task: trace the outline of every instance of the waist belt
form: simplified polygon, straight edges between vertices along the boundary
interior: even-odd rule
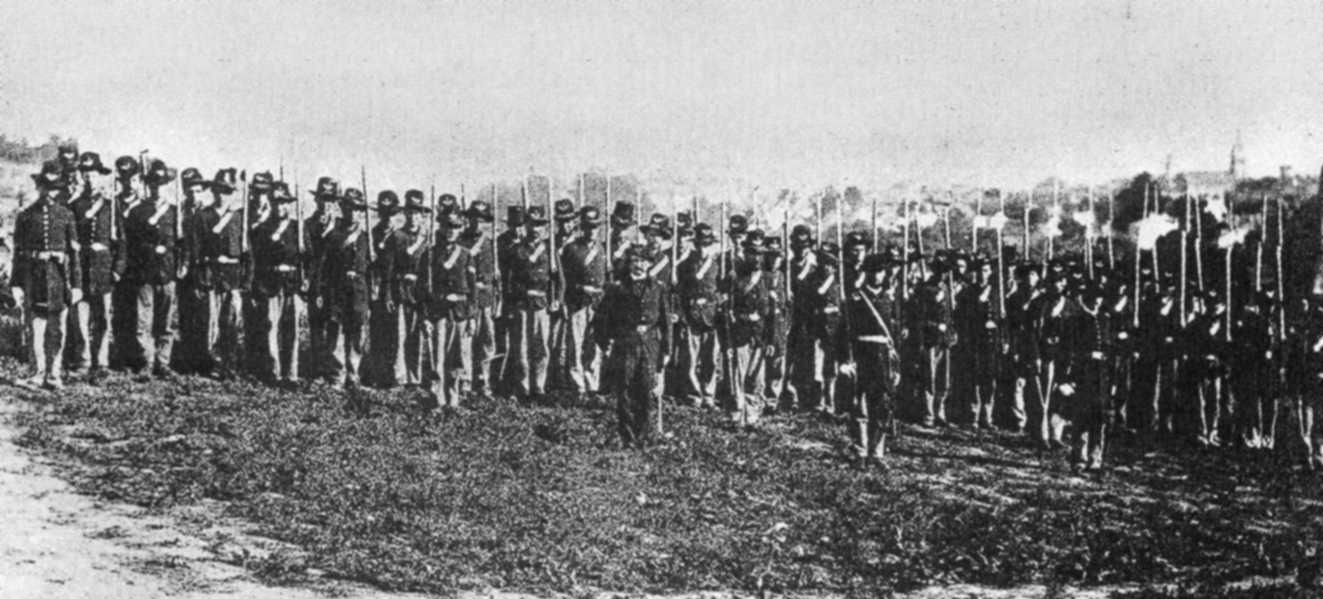
[[[38,260],[53,260],[61,263],[67,259],[66,253],[62,251],[44,250],[42,251],[33,251],[29,253],[29,256]]]
[[[735,315],[738,320],[750,322],[756,322],[761,320],[761,317],[758,313],[755,312],[751,313],[739,313]]]
[[[399,278],[409,281],[415,281],[418,279],[418,275],[414,273],[406,273]]]
[[[239,264],[240,260],[238,258],[227,256],[216,256],[210,260],[212,263],[222,265],[230,265]]]
[[[528,297],[545,297],[547,292],[539,290],[529,290],[526,292]]]
[[[640,324],[635,326],[635,331],[639,334],[643,334],[648,332],[652,330],[653,324]]]
[[[593,293],[599,293],[603,291],[600,287],[591,285],[579,285],[578,287],[582,290],[586,292]]]
[[[153,248],[155,253],[161,255],[165,254],[167,249],[164,245],[157,245]]]
[[[346,271],[344,274],[345,277],[351,279],[357,279],[363,277],[360,273],[356,271]]]
[[[827,306],[820,309],[819,312],[822,314],[831,314],[838,313],[840,310],[839,306]]]
[[[275,272],[284,273],[291,273],[296,271],[297,267],[293,265],[285,264],[274,265],[273,269]]]
[[[871,335],[862,335],[855,337],[858,342],[883,344],[886,345],[891,345],[891,340],[888,336],[881,334],[875,334]]]
[[[457,302],[462,301],[466,298],[467,294],[461,293],[450,293],[445,295],[443,299],[449,302]]]
[[[475,285],[478,289],[487,289],[491,288],[491,284],[483,282],[476,282]]]
[[[700,297],[693,300],[695,304],[700,305],[704,305],[708,303],[708,299]]]
[[[109,251],[110,248],[107,244],[99,242],[94,242],[89,245],[91,250],[100,252]]]

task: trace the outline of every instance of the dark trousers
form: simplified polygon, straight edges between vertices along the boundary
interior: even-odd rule
[[[641,446],[648,443],[654,433],[653,406],[660,338],[657,331],[650,329],[643,332],[636,331],[614,340],[606,360],[605,375],[618,383],[614,390],[617,408],[617,429],[623,444],[627,446]]]

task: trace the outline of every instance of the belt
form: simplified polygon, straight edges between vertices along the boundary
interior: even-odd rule
[[[820,313],[825,314],[829,314],[838,313],[840,310],[839,306],[827,306],[820,309]]]
[[[215,264],[226,265],[230,265],[239,264],[240,260],[238,258],[227,256],[215,256],[210,261]]]
[[[107,244],[99,242],[94,242],[90,244],[90,249],[94,251],[109,251],[110,248]]]
[[[547,292],[539,290],[527,290],[526,294],[530,297],[545,297]]]
[[[694,300],[693,300],[695,304],[699,305],[703,305],[708,303],[708,299],[706,298],[701,297]]]
[[[418,275],[414,273],[407,273],[399,277],[404,280],[411,281],[415,281],[418,279]]]
[[[652,330],[653,324],[640,324],[635,326],[636,333],[640,334],[644,334]]]
[[[449,293],[444,296],[444,300],[450,302],[457,302],[462,301],[466,298],[467,294],[461,293]]]
[[[164,245],[156,245],[154,248],[154,252],[157,254],[162,255],[166,253],[167,249]]]
[[[755,312],[750,313],[740,313],[735,315],[738,320],[750,322],[757,322],[761,320],[761,316]]]
[[[855,337],[858,342],[883,344],[886,345],[891,345],[891,340],[888,336],[880,334],[876,334],[872,335],[862,335]]]
[[[481,282],[477,282],[476,281],[475,286],[480,289],[487,289],[492,287],[489,283]]]
[[[66,260],[67,256],[65,252],[61,251],[47,250],[41,251],[33,251],[29,253],[29,256],[38,260],[53,260],[58,262],[62,262]]]
[[[284,273],[289,273],[297,271],[297,266],[287,264],[279,264],[272,267],[275,272]]]
[[[344,274],[345,277],[351,279],[357,279],[362,277],[362,275],[356,271],[346,271]]]
[[[577,285],[580,289],[586,292],[593,293],[600,293],[602,290],[599,286],[588,285]]]

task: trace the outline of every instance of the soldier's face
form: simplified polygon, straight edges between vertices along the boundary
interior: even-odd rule
[[[281,220],[290,218],[292,212],[293,202],[283,201],[277,204],[277,214]]]
[[[646,277],[648,268],[647,262],[640,257],[633,257],[630,261],[630,273],[632,278],[639,279]]]
[[[444,239],[449,242],[454,242],[458,240],[460,233],[460,229],[457,227],[443,227],[442,230]]]
[[[849,257],[852,263],[860,263],[865,256],[867,247],[860,245],[850,246]]]
[[[1035,287],[1040,283],[1041,279],[1040,275],[1035,271],[1030,270],[1026,276],[1027,284],[1031,287]]]
[[[408,226],[412,227],[417,226],[420,213],[416,211],[410,210],[405,213],[405,221]]]

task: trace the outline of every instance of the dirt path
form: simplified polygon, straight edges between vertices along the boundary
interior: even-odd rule
[[[19,432],[9,420],[18,408],[13,397],[0,398],[0,520],[5,526],[0,538],[0,597],[50,598],[127,598],[178,597],[315,598],[329,595],[356,597],[408,597],[332,581],[309,588],[271,587],[257,582],[247,570],[237,564],[245,550],[259,555],[277,544],[245,536],[232,522],[216,519],[220,507],[211,503],[158,516],[136,506],[103,502],[77,493],[69,484],[56,476],[53,465],[15,444]]]

